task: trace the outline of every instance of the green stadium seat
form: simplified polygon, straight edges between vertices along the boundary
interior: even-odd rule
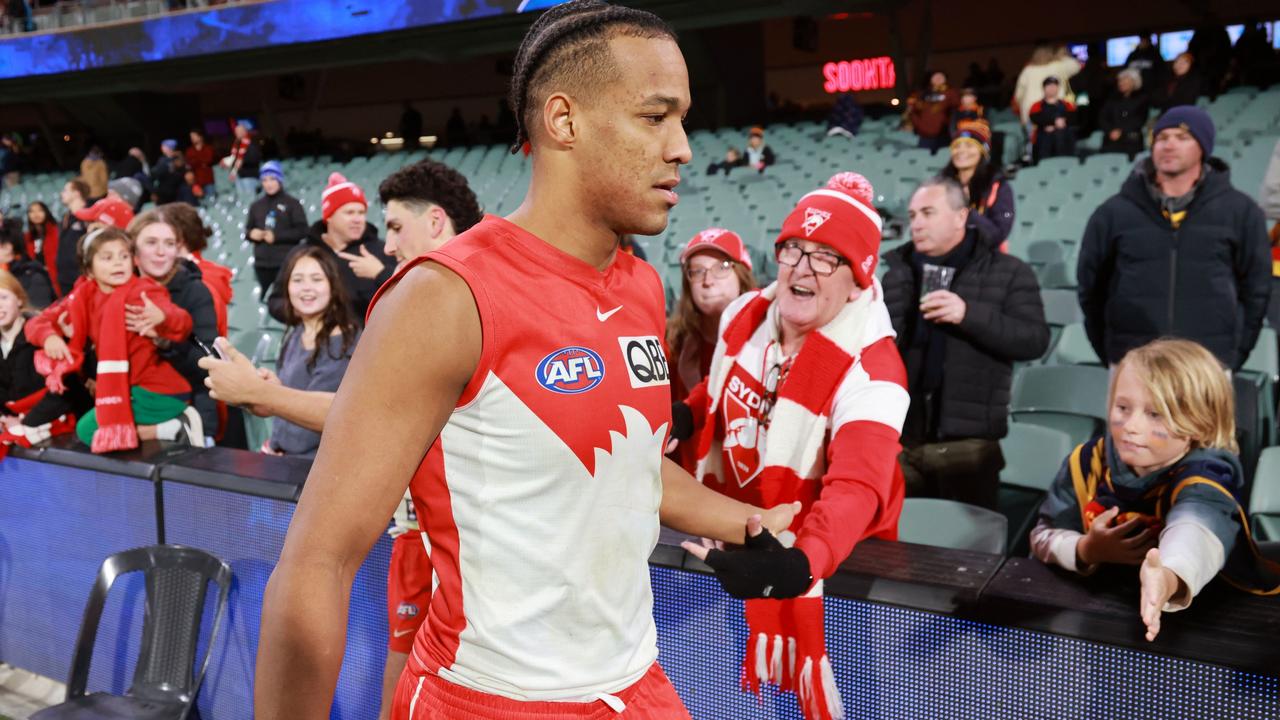
[[[1062,462],[1075,446],[1070,436],[1063,431],[1038,425],[1020,422],[1011,422],[1006,437],[999,441],[1005,465],[999,476],[1002,483],[1028,489],[1047,492]]]
[[[1064,326],[1059,339],[1049,357],[1048,364],[1055,365],[1088,365],[1099,366],[1103,364],[1090,343],[1082,323],[1074,323]]]
[[[1270,378],[1273,383],[1280,382],[1280,345],[1277,344],[1278,340],[1276,330],[1270,327],[1264,326],[1252,351],[1242,366],[1242,370],[1257,372]]]
[[[949,500],[929,498],[905,498],[898,526],[899,540],[903,542],[996,554],[1003,554],[1007,545],[1007,520],[1002,514],[979,507]]]
[[[1046,321],[1049,325],[1063,327],[1072,323],[1083,322],[1083,316],[1080,308],[1077,294],[1073,291],[1058,289],[1042,289],[1041,297],[1045,312]]]
[[[1248,509],[1255,538],[1260,541],[1280,541],[1280,447],[1267,447],[1261,451],[1253,480]]]
[[[1010,409],[1011,417],[1018,422],[1025,422],[1059,430],[1066,433],[1077,444],[1086,441],[1101,430],[1107,416],[1108,371],[1102,367],[1079,365],[1045,365],[1021,368],[1014,381]]]

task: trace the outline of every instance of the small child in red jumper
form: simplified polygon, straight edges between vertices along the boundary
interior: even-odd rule
[[[153,280],[136,276],[128,235],[115,227],[105,227],[91,231],[81,242],[79,253],[84,276],[68,296],[31,321],[27,329],[28,339],[43,349],[36,353],[37,369],[46,376],[49,389],[56,393],[63,387],[62,376],[76,371],[95,376],[95,408],[79,419],[76,434],[97,453],[136,448],[140,439],[183,440],[201,444],[204,435],[198,414],[187,405],[191,387],[175,369],[159,357],[154,340],[160,338],[179,343],[189,335],[193,323],[189,314],[171,303],[167,290]],[[96,373],[82,367],[87,342],[91,342],[97,360]]]

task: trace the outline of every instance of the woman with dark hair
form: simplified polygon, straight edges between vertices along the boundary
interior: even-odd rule
[[[203,189],[203,197],[212,199],[216,197],[213,171],[214,159],[214,150],[207,144],[203,131],[194,128],[190,133],[190,146],[185,150],[184,157],[187,165],[194,177],[194,184]]]
[[[732,231],[721,228],[709,228],[695,235],[681,253],[681,293],[667,325],[667,343],[673,403],[683,402],[691,390],[702,382],[709,372],[719,331],[722,311],[742,294],[757,288],[750,256],[741,237]],[[696,448],[690,443],[685,443],[671,457],[692,473],[697,461]],[[686,424],[692,421],[687,417],[677,419]]]
[[[960,121],[950,146],[951,160],[940,173],[944,176],[956,179],[965,190],[970,209],[969,223],[997,243],[1006,242],[1015,221],[1015,200],[1012,188],[997,165],[990,160],[990,130],[987,121],[979,119]]]
[[[742,294],[757,287],[750,257],[740,236],[735,232],[721,228],[708,228],[694,236],[681,253],[681,293],[667,325],[666,344],[671,354],[672,401],[682,401],[691,389],[701,382],[708,371],[718,334],[721,311]]]
[[[0,234],[0,269],[7,270],[20,282],[27,296],[27,303],[32,309],[40,310],[52,303],[55,298],[53,286],[45,267],[27,257],[25,244],[15,237]]]
[[[272,379],[292,388],[309,391],[336,392],[361,334],[332,253],[316,246],[303,246],[290,254],[280,276],[286,283],[287,303],[284,308],[286,331],[277,362],[277,376]],[[272,434],[261,450],[269,454],[314,456],[320,442],[320,434],[277,417],[273,421]]]
[[[34,201],[27,208],[27,229],[24,235],[27,257],[43,263],[56,294],[60,295],[57,291],[57,252],[59,236],[58,222],[44,202]]]
[[[225,266],[202,257],[212,231],[204,223],[195,207],[182,202],[166,203],[156,208],[163,218],[176,232],[180,257],[193,263],[199,268],[201,279],[213,298],[217,321],[218,334],[225,337],[228,332],[227,307],[233,300],[232,271]]]

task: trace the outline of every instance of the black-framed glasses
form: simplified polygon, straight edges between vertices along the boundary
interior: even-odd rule
[[[815,275],[824,276],[830,276],[842,265],[848,264],[847,260],[833,252],[821,249],[806,252],[798,242],[788,241],[777,246],[776,257],[778,263],[792,267],[798,267],[802,260],[807,257],[809,261],[809,266]]]
[[[685,271],[686,277],[693,283],[701,282],[708,274],[712,279],[719,280],[725,279],[731,275],[733,271],[733,262],[727,259],[725,259],[714,265],[704,268],[687,267]]]

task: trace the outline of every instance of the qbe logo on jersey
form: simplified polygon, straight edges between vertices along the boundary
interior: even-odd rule
[[[605,369],[601,356],[593,350],[579,346],[571,346],[554,351],[543,358],[537,366],[536,375],[539,384],[546,389],[562,394],[578,394],[586,392],[597,386],[603,380]]]
[[[644,336],[642,337],[619,337],[619,342],[632,387],[636,388],[669,385],[669,370],[664,351],[657,336]]]

